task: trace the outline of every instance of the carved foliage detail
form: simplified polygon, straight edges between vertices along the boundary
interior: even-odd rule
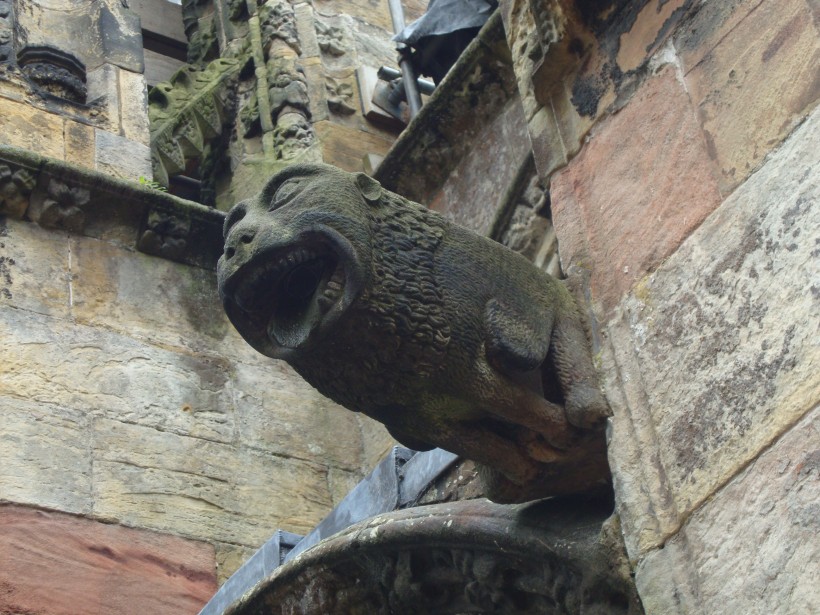
[[[230,81],[239,73],[241,62],[234,59],[218,59],[208,65],[205,70],[199,71],[190,66],[182,67],[168,82],[157,85],[149,94],[149,117],[151,124],[151,145],[155,179],[166,186],[169,176],[185,171],[187,159],[200,157],[207,143],[222,132],[223,114]]]
[[[25,169],[14,170],[4,163],[0,168],[0,215],[6,215],[17,218],[22,218],[29,204],[29,198],[35,184],[35,178],[32,173]]]
[[[345,41],[344,32],[342,28],[336,26],[324,24],[317,20],[315,23],[316,34],[318,44],[322,52],[329,55],[338,57],[344,54],[348,51]]]
[[[326,91],[327,103],[330,110],[336,113],[344,115],[349,115],[355,113],[355,107],[353,103],[354,94],[352,85],[346,82],[337,80],[329,76],[326,80]]]
[[[66,184],[55,179],[51,179],[48,184],[47,195],[38,209],[36,216],[37,223],[44,227],[62,229],[74,232],[81,232],[84,228],[86,216],[84,209],[90,200],[90,190],[79,187],[71,187]]]
[[[302,54],[297,31],[295,13],[289,2],[285,0],[271,0],[260,7],[259,14],[261,34],[265,52],[268,56],[274,39],[282,40],[297,53]]]

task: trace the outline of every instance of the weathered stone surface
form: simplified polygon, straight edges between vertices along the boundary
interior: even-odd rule
[[[522,108],[519,99],[515,96],[484,131],[475,137],[471,154],[463,158],[461,162],[451,173],[443,187],[430,203],[430,208],[443,214],[449,219],[482,235],[488,235],[508,187],[531,150]]]
[[[752,10],[724,35],[713,49],[687,73],[686,80],[699,111],[710,153],[718,165],[721,191],[727,195],[761,164],[767,152],[786,137],[790,132],[816,104],[820,93],[820,35],[816,23],[816,17],[806,0],[765,0]]]
[[[96,147],[95,166],[97,170],[110,176],[124,179],[137,180],[141,177],[149,178],[153,177],[150,148],[143,144],[102,130],[96,129]]]
[[[0,221],[0,306],[7,306],[59,317],[67,317],[69,309],[69,287],[68,242],[66,238],[30,223],[9,219]]]
[[[0,506],[0,610],[4,613],[46,613],[56,615],[83,613],[87,615],[157,613],[194,613],[202,607],[216,589],[213,548],[209,545],[171,536],[117,526],[59,513],[34,510],[16,506]]]
[[[233,370],[225,359],[174,352],[145,344],[103,328],[94,328],[19,310],[2,310],[0,314],[0,394],[42,403],[55,404],[190,436],[226,442],[232,441],[234,435],[232,393],[228,383]]]
[[[316,123],[314,127],[322,149],[322,160],[328,164],[332,164],[351,172],[361,171],[363,167],[363,156],[368,153],[373,153],[381,155],[386,154],[392,144],[389,140],[370,133],[364,132],[325,120]]]
[[[687,515],[820,401],[820,346],[816,344],[820,296],[817,239],[820,228],[820,209],[815,206],[820,195],[820,150],[820,110],[814,114],[664,263],[657,272],[644,279],[624,301],[606,330],[610,345],[605,357],[606,391],[615,414],[610,456],[628,548],[633,557],[659,544],[676,530]]]
[[[98,110],[99,126],[118,135],[120,128],[120,97],[118,83],[118,74],[121,69],[110,63],[105,63],[87,73],[87,103]]]
[[[88,454],[90,443],[90,418],[85,412],[49,404],[36,403],[4,396],[0,398],[0,412],[3,416],[0,428],[0,500],[32,503],[62,511],[88,514],[91,510],[91,477],[93,460]]]
[[[150,146],[150,136],[147,109],[147,91],[146,80],[142,74],[120,69],[118,82],[121,120],[121,134],[127,139],[146,146]]]
[[[149,528],[195,538],[204,538],[256,547],[266,540],[276,527],[303,534],[318,523],[331,507],[325,467],[217,442],[183,436],[150,428],[102,418],[94,423],[94,515],[114,519],[126,525]]]
[[[94,169],[96,154],[95,129],[88,125],[66,119],[65,124],[65,160],[73,164],[89,169]]]
[[[386,34],[393,31],[390,15],[387,4],[383,3],[374,4],[366,0],[347,0],[344,5],[343,13],[351,17],[357,18],[363,22],[382,29]],[[316,12],[322,16],[333,16],[339,14],[339,7],[335,5],[332,0],[315,0],[314,5]]]
[[[552,178],[551,188],[553,220],[559,239],[563,267],[580,265],[592,271],[591,286],[593,298],[604,314],[610,310],[633,284],[675,250],[681,242],[721,201],[702,136],[687,95],[671,66],[646,82],[621,112],[601,122],[580,154]]]
[[[128,335],[192,350],[213,349],[215,344],[231,348],[231,359],[256,359],[255,353],[229,332],[230,327],[219,304],[215,276],[212,272],[125,250],[103,241],[79,237],[71,237],[72,266],[72,313],[79,322],[93,326],[104,326]],[[176,314],[175,318],[169,319],[168,314]]]
[[[389,434],[383,425],[361,414],[357,414],[356,417],[359,424],[362,435],[363,445],[363,469],[365,473],[371,471],[391,450],[397,443]]]
[[[15,146],[48,156],[62,160],[64,156],[63,120],[59,116],[44,112],[31,106],[13,101],[0,97],[0,132],[3,144]]]
[[[237,406],[242,409],[237,413],[237,427],[239,438],[247,446],[275,454],[307,460],[314,460],[350,471],[360,471],[363,465],[362,452],[362,436],[355,415],[322,396],[299,377],[287,363],[261,357],[257,365],[244,364],[237,368],[233,383],[237,391]]]
[[[636,581],[647,613],[740,613],[750,615],[811,613],[820,602],[820,544],[817,539],[820,528],[820,408],[816,407],[747,468],[694,513],[677,535],[668,541],[663,549],[650,552],[637,567]]]

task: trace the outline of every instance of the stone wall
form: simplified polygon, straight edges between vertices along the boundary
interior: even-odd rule
[[[0,502],[17,505],[0,507],[4,541],[0,549],[3,561],[1,609],[45,608],[17,578],[56,550],[61,572],[81,583],[126,583],[147,592],[167,568],[193,570],[194,598],[186,593],[188,604],[204,604],[217,581],[222,581],[278,528],[305,534],[387,453],[390,442],[382,428],[331,403],[302,381],[287,365],[256,354],[235,332],[222,313],[212,269],[167,260],[136,251],[148,234],[162,232],[159,226],[145,227],[153,212],[164,211],[167,220],[186,221],[201,237],[218,236],[221,214],[158,192],[6,148],[0,148],[2,193],[0,233]],[[197,244],[193,234],[179,234],[174,241],[189,252],[174,252],[178,259],[211,263],[220,243]],[[56,526],[29,552],[13,546],[53,520]],[[147,555],[122,545],[147,541],[159,562],[140,568]],[[163,586],[171,605],[190,575],[178,573],[179,584]],[[80,519],[30,513],[34,510],[69,512]],[[195,561],[181,553],[158,554],[184,544]],[[86,548],[71,524],[96,541]],[[79,211],[72,218],[37,212]],[[83,612],[110,612],[104,599],[98,609]],[[87,549],[102,553],[85,563]],[[64,220],[82,221],[66,231]]]
[[[584,280],[605,391],[613,410],[609,453],[624,538],[647,613],[807,613],[820,597],[813,581],[818,575],[818,454],[817,409],[820,398],[818,334],[818,238],[820,234],[818,166],[820,54],[816,7],[804,0],[572,2],[568,0],[507,0],[500,3],[538,173],[551,189],[553,217],[564,269]]]

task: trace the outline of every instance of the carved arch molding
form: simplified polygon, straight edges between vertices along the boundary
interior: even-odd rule
[[[365,520],[325,540],[275,570],[225,611],[225,615],[300,614],[460,614],[464,613],[626,615],[644,613],[615,541],[608,539],[605,522],[612,505],[605,502],[571,498],[509,506],[478,500],[431,505],[397,511]]]

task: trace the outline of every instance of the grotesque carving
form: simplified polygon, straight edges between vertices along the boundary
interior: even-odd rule
[[[0,62],[7,61],[12,54],[13,38],[12,13],[11,0],[0,0]]]
[[[86,216],[84,210],[90,200],[90,192],[87,188],[73,187],[52,178],[48,183],[47,193],[44,198],[35,200],[33,198],[29,212],[29,216],[43,227],[62,229],[73,232],[80,232],[84,229]]]
[[[287,108],[293,111],[299,111],[306,117],[310,118],[308,87],[303,69],[297,67],[292,60],[280,59],[269,63],[270,78],[269,95],[272,119],[275,121],[280,112]]]
[[[287,361],[309,382],[331,399],[383,422],[394,437],[407,446],[425,451],[437,445],[480,462],[488,495],[499,501],[522,501],[542,496],[586,490],[606,480],[608,473],[602,427],[609,410],[598,389],[584,328],[573,300],[564,286],[504,247],[450,223],[438,215],[385,190],[365,174],[353,175],[325,165],[296,165],[276,174],[257,197],[237,204],[225,219],[225,250],[218,267],[219,287],[227,315],[242,335],[260,353]]]
[[[175,260],[180,259],[187,246],[187,239],[190,232],[190,220],[159,210],[149,211],[146,227],[138,242],[138,249],[143,252],[156,255]]]
[[[289,2],[285,0],[270,0],[259,8],[259,13],[260,26],[265,53],[267,57],[275,39],[283,41],[297,54],[301,54],[301,50],[296,25],[295,13]]]
[[[274,146],[277,159],[288,161],[297,158],[312,146],[315,140],[312,125],[302,116],[297,113],[290,113],[280,118],[274,130]]]
[[[353,104],[353,86],[346,82],[337,80],[331,77],[326,77],[326,93],[328,108],[335,113],[345,115],[350,115],[356,112]]]
[[[29,205],[29,198],[36,181],[33,175],[26,169],[14,170],[7,165],[0,163],[0,215],[7,215],[17,218],[21,218]]]

